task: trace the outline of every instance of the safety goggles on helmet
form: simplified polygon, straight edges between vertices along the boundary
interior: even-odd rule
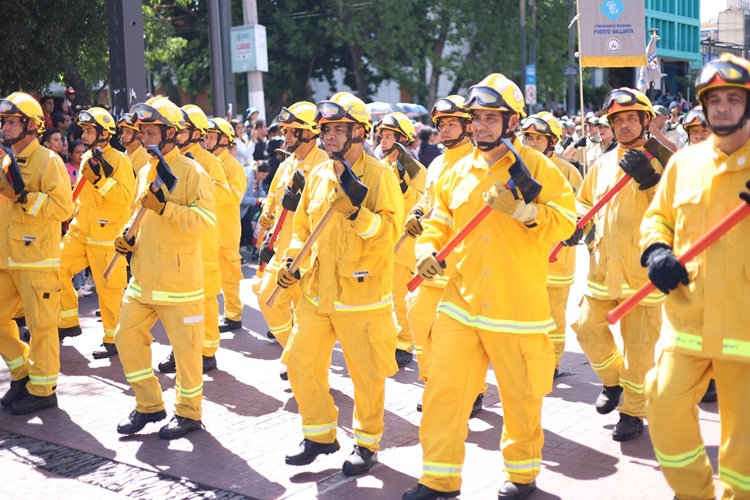
[[[438,98],[435,102],[431,111],[431,117],[438,113],[446,114],[449,113],[455,113],[466,112],[465,108],[460,108],[456,103],[449,99],[445,98]]]
[[[330,101],[321,101],[317,107],[316,114],[314,119],[317,123],[322,119],[330,121],[340,121],[346,119],[350,120],[354,122],[359,122],[359,120],[355,119],[350,113],[337,103]]]
[[[482,107],[498,109],[504,107],[508,109],[513,109],[507,103],[500,93],[488,86],[471,86],[464,98],[464,104],[468,109],[475,101]]]
[[[138,122],[149,123],[159,123],[167,125],[172,123],[172,121],[168,119],[150,105],[143,103],[138,103],[133,110],[133,114],[137,119]]]
[[[82,111],[79,115],[77,121],[78,124],[89,125],[96,127],[100,127],[102,126],[98,123],[93,115],[87,111]]]
[[[640,97],[631,91],[624,89],[616,89],[609,92],[605,97],[602,109],[607,113],[615,103],[625,106],[629,106],[639,104],[643,106],[651,107],[649,103],[642,101]]]
[[[394,116],[390,115],[385,115],[378,124],[377,128],[385,127],[390,129],[394,129],[400,131],[401,131],[401,127],[398,121]]]
[[[279,114],[278,120],[280,124],[285,124],[298,123],[305,126],[309,124],[299,118],[286,107],[282,107],[282,108]]]
[[[0,102],[0,115],[11,115],[26,116],[18,107],[18,106],[11,101],[7,99],[2,99]]]
[[[521,129],[524,133],[534,133],[552,136],[556,135],[552,132],[550,125],[542,119],[535,116],[524,119],[521,125]],[[533,129],[533,132],[530,130],[528,129]]]
[[[719,83],[724,83],[729,85],[746,86],[750,86],[750,74],[747,69],[730,60],[714,60],[705,66],[701,71],[696,82],[696,88],[699,92],[705,87],[711,84],[717,76],[723,80]]]
[[[702,126],[707,127],[707,123],[702,109],[691,109],[687,114],[683,120],[682,125],[684,129],[694,126]]]

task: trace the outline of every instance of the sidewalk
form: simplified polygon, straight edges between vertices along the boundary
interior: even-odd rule
[[[352,449],[352,386],[338,344],[333,354],[330,376],[333,397],[340,410],[338,438],[342,448],[337,454],[322,456],[308,467],[285,466],[284,455],[297,447],[302,438],[297,406],[288,384],[278,378],[280,346],[269,339],[248,279],[243,282],[243,299],[248,306],[243,315],[244,330],[222,335],[222,345],[217,355],[219,369],[205,375],[203,420],[207,430],[170,442],[157,438],[158,424],[150,424],[139,434],[121,437],[114,428],[134,407],[134,395],[124,378],[119,359],[91,360],[91,353],[101,342],[102,327],[95,316],[96,296],[81,299],[82,336],[66,339],[61,347],[61,373],[58,392],[60,409],[43,411],[37,416],[12,416],[6,409],[0,410],[0,466],[3,485],[1,497],[36,498],[275,498],[400,499],[402,492],[415,484],[421,473],[421,451],[417,434],[421,415],[414,408],[422,393],[414,361],[386,382],[386,428],[377,465],[367,477],[351,478],[340,474],[341,465]],[[610,436],[618,414],[597,415],[592,405],[601,387],[576,342],[574,333],[568,328],[568,343],[561,370],[566,375],[556,381],[554,390],[545,400],[543,415],[545,438],[542,472],[537,482],[539,489],[528,499],[667,499],[673,496],[660,472],[647,434],[630,443],[615,443]],[[461,499],[495,499],[503,480],[499,442],[503,411],[492,370],[487,375],[489,390],[485,398],[485,409],[470,421]],[[716,404],[701,404],[701,428],[712,462],[716,465],[720,427]],[[569,302],[569,323],[576,316],[587,267],[585,248],[579,246],[579,275]],[[164,331],[159,323],[154,330],[154,367],[170,351]],[[170,417],[174,406],[174,376],[157,373]],[[47,472],[68,454],[87,457],[88,466],[78,468],[79,457],[59,473]],[[0,390],[5,391],[9,383],[9,370],[0,369]],[[254,277],[255,267],[244,266],[245,277]],[[146,489],[128,487],[136,481]],[[113,478],[106,487],[103,477]]]

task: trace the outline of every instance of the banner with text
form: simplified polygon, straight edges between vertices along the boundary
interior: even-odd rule
[[[580,33],[579,47],[582,67],[632,67],[645,66],[647,62],[643,49],[646,38],[645,25],[645,2],[634,0],[578,0]]]

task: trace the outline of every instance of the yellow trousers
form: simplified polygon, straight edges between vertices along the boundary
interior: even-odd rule
[[[219,255],[219,263],[221,274],[221,287],[224,299],[224,317],[230,320],[237,321],[241,321],[243,305],[239,295],[240,286],[240,282],[243,278],[243,274],[241,268],[241,257],[237,249],[220,248]]]
[[[621,302],[617,300],[601,300],[583,296],[578,320],[571,325],[577,336],[578,341],[596,374],[605,386],[623,386],[623,404],[617,409],[622,413],[641,418],[645,417],[645,375],[654,365],[655,346],[658,340],[661,324],[661,306],[637,306],[620,320],[620,326],[623,342],[623,352],[619,352],[605,315]]]
[[[430,333],[437,313],[437,309],[443,294],[444,288],[422,285],[413,292],[409,293],[406,298],[407,312],[407,317],[411,328],[419,369],[419,379],[426,382],[428,376],[429,358],[427,351],[430,349],[427,346]]]
[[[131,384],[136,397],[136,410],[143,413],[153,413],[164,409],[161,387],[152,367],[152,353],[151,346],[153,339],[150,331],[158,318],[164,326],[174,353],[176,365],[176,395],[175,414],[195,420],[201,419],[203,390],[201,349],[204,341],[203,320],[203,303],[172,305],[151,305],[143,304],[133,297],[125,296],[115,336],[115,342],[127,381]]]
[[[90,266],[96,288],[104,333],[103,343],[114,343],[114,334],[119,318],[124,291],[127,284],[127,263],[125,259],[119,259],[117,266],[108,281],[102,275],[115,253],[112,242],[89,243],[87,238],[77,231],[69,231],[63,238],[61,244],[61,261],[60,276],[62,287],[60,303],[61,313],[61,320],[58,326],[62,328],[72,327],[79,325],[78,306],[78,297],[72,282],[73,275]]]
[[[220,345],[220,334],[218,322],[219,314],[219,306],[217,296],[220,292],[221,278],[221,274],[219,269],[206,271],[204,267],[204,301],[203,305],[204,323],[204,340],[202,348],[202,355],[208,357],[214,356]]]
[[[294,306],[299,303],[301,296],[301,290],[298,283],[289,288],[283,289],[272,307],[267,307],[266,302],[276,288],[276,275],[279,268],[275,255],[266,267],[264,272],[254,290],[257,294],[259,307],[270,331],[282,347],[286,347],[289,338],[294,324]]]
[[[407,315],[407,306],[406,299],[408,292],[407,284],[413,278],[414,273],[405,266],[396,264],[394,265],[393,286],[393,295],[394,311],[397,327],[397,343],[396,348],[412,353],[414,349],[414,341],[409,321]]]
[[[48,396],[55,392],[60,368],[59,341],[57,327],[60,317],[60,276],[58,271],[47,270],[41,271],[0,269],[0,354],[11,371],[11,380],[19,380],[27,376],[30,380],[26,387],[31,395]],[[21,303],[24,303],[27,326],[31,334],[30,346],[19,340],[19,332],[16,323],[11,319]]]
[[[750,363],[700,357],[663,350],[656,365],[648,374],[646,385],[646,408],[649,424],[649,430],[657,459],[665,478],[680,500],[705,499],[714,498],[713,472],[700,432],[697,405],[706,391],[710,378],[714,377],[719,394],[718,403],[721,420],[721,442],[719,450],[719,476],[724,490],[723,499],[750,499],[750,429],[750,404],[747,389],[750,384]]]
[[[396,332],[391,312],[323,315],[317,313],[317,307],[308,299],[303,297],[295,310],[295,323],[292,334],[282,355],[282,360],[288,367],[289,382],[299,407],[304,437],[317,443],[332,443],[336,438],[338,411],[331,396],[328,378],[332,352],[336,339],[340,342],[354,390],[353,430],[356,444],[374,452],[378,450],[384,427],[385,378],[397,372],[394,354],[396,343]]]
[[[418,483],[439,491],[455,491],[461,488],[461,472],[465,454],[465,441],[469,432],[467,424],[476,396],[482,391],[489,362],[493,365],[504,410],[501,446],[507,480],[518,483],[531,483],[540,473],[544,440],[541,419],[543,397],[551,391],[554,367],[554,348],[546,334],[517,334],[493,332],[469,327],[439,312],[430,336],[430,371],[422,401],[423,415],[419,434],[423,452],[423,474]]]
[[[556,369],[559,368],[560,363],[564,353],[566,337],[566,310],[570,290],[570,286],[559,287],[561,286],[554,287],[548,286],[547,289],[549,299],[551,314],[556,326],[555,330],[547,333],[555,348]]]

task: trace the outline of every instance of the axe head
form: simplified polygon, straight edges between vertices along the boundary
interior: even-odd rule
[[[507,185],[510,189],[517,188],[521,193],[525,203],[531,203],[539,194],[543,186],[537,182],[531,175],[528,169],[509,140],[503,139],[502,141],[514,155],[516,162],[508,169],[511,177]]]
[[[18,164],[12,147],[8,146],[4,143],[4,135],[0,129],[0,146],[10,158],[10,161],[7,173],[5,174],[9,184],[13,188],[14,192],[18,195],[24,190],[25,186],[20,169]]]
[[[188,152],[184,155],[188,158],[194,160],[194,154],[192,152]]]
[[[304,188],[305,184],[305,176],[304,172],[300,169],[299,169],[294,172],[292,180],[292,190],[297,193],[301,192]]]
[[[674,153],[657,139],[658,138],[652,136],[644,143],[644,151],[650,159],[655,158],[665,169],[669,160]]]
[[[104,159],[102,147],[96,147],[92,152],[92,158],[96,163],[101,165],[105,177],[111,177],[114,169],[108,161]]]
[[[424,167],[423,165],[412,157],[405,146],[398,142],[393,143],[398,149],[398,155],[397,160],[399,167],[405,169],[409,175],[410,179],[414,179]]]
[[[357,177],[353,172],[349,164],[339,152],[332,153],[329,153],[329,156],[341,162],[344,167],[344,170],[339,179],[342,187],[345,193],[350,199],[353,205],[360,206],[363,202],[368,192],[368,187],[361,183]]]
[[[159,163],[157,164],[156,175],[157,173],[156,179],[157,187],[166,186],[169,192],[173,192],[177,182],[177,178],[173,173],[164,158],[158,146],[156,145],[149,145],[148,147],[159,159]]]

